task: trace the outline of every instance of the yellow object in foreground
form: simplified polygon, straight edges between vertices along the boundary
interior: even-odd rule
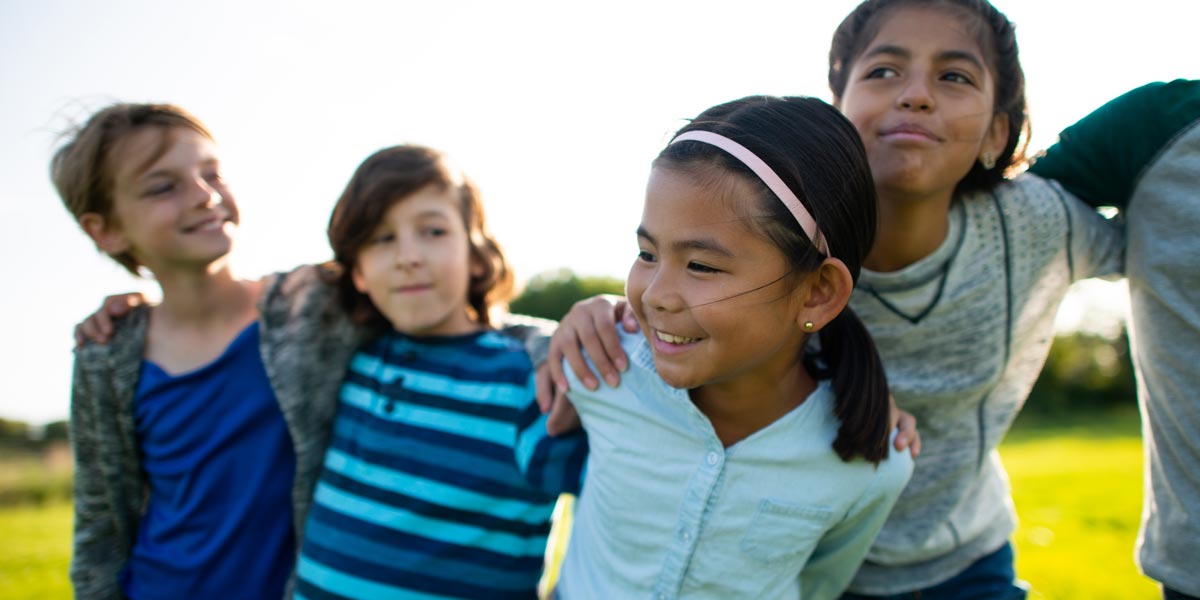
[[[559,499],[552,517],[552,526],[545,553],[545,569],[538,588],[539,598],[544,600],[548,598],[557,581],[563,558],[565,554],[570,536],[574,508],[575,496],[568,494],[562,494]]]

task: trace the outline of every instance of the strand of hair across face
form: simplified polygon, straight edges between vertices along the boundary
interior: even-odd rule
[[[788,270],[777,278],[761,285],[726,297],[711,301],[693,305],[689,305],[685,308],[694,308],[706,306],[740,297],[769,287],[779,282],[795,272],[795,270]]]

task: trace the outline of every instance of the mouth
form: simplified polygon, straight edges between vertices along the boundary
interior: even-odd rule
[[[409,285],[393,287],[392,292],[400,294],[413,294],[422,292],[433,288],[432,284],[411,284]]]
[[[668,344],[677,345],[684,345],[694,343],[700,340],[702,338],[695,338],[679,336],[657,330],[654,331],[656,338]]]
[[[652,347],[655,354],[661,356],[667,356],[685,353],[706,338],[698,337],[689,337],[677,335],[656,329],[653,329]]]
[[[182,228],[183,233],[199,233],[223,230],[224,225],[231,220],[226,217],[215,217],[215,216]]]
[[[897,140],[915,140],[939,142],[943,141],[941,137],[935,134],[930,130],[915,124],[909,123],[904,123],[899,125],[882,129],[879,134],[881,138]]]

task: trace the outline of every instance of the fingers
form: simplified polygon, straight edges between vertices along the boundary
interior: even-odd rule
[[[554,384],[552,379],[551,370],[548,364],[544,363],[535,370],[535,398],[539,408],[540,412],[544,414],[550,411],[553,405],[554,395]]]
[[[575,408],[567,396],[564,390],[558,390],[554,399],[554,404],[547,418],[547,431],[549,435],[556,436],[575,431],[581,427],[581,421]]]
[[[120,318],[128,314],[132,308],[148,303],[146,298],[141,292],[134,292],[107,296],[102,302],[100,309],[75,327],[74,334],[77,348],[89,341],[102,344],[108,343],[111,338],[114,328],[114,319]]]
[[[567,388],[567,380],[559,364],[565,359],[572,370],[588,390],[595,390],[598,386],[597,373],[611,386],[619,385],[619,373],[625,369],[628,363],[615,330],[616,311],[611,300],[603,296],[596,296],[576,303],[560,322],[559,327],[551,339],[547,361],[551,366],[552,379],[563,389]],[[583,351],[586,351],[595,366],[595,374],[588,366]]]
[[[915,458],[920,454],[921,444],[920,436],[917,427],[917,420],[915,416],[902,410],[896,410],[899,414],[897,421],[898,432],[895,439],[894,446],[897,451],[902,451],[907,448],[911,449],[912,456]]]
[[[623,299],[617,302],[615,309],[622,326],[627,333],[635,333],[639,331],[640,327],[631,306],[626,300]]]
[[[620,381],[620,373],[626,369],[627,361],[616,330],[616,324],[612,320],[613,314],[611,310],[598,314],[592,313],[593,320],[590,327],[580,329],[580,342],[602,377],[610,387],[616,387]]]
[[[584,356],[581,338],[575,331],[571,331],[569,336],[564,337],[560,349],[560,353],[585,388],[592,390],[596,390],[599,384],[597,379],[588,366]],[[564,374],[560,380],[555,380],[561,389],[567,389],[567,381]]]
[[[104,312],[103,307],[100,311],[89,316],[82,322],[76,325],[75,332],[75,336],[77,347],[81,347],[88,341],[101,344],[107,344],[112,332],[112,319]]]

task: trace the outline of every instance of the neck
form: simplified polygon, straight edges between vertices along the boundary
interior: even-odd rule
[[[755,374],[709,383],[690,390],[690,397],[699,410],[709,418],[718,437],[725,447],[729,447],[771,424],[804,402],[816,387],[816,382],[798,359],[792,359],[785,368],[762,370]]]
[[[884,190],[877,190],[879,199],[878,214],[878,225],[875,241],[862,266],[871,270],[881,272],[896,271],[914,263],[934,252],[946,239],[949,229],[949,210],[953,195],[953,189],[920,197]]]
[[[168,322],[176,326],[201,328],[238,321],[246,321],[246,314],[255,314],[259,288],[258,283],[236,279],[229,265],[223,263],[204,270],[194,271],[172,271],[168,273],[155,273],[162,290],[162,303],[155,308],[155,317],[161,322]]]

